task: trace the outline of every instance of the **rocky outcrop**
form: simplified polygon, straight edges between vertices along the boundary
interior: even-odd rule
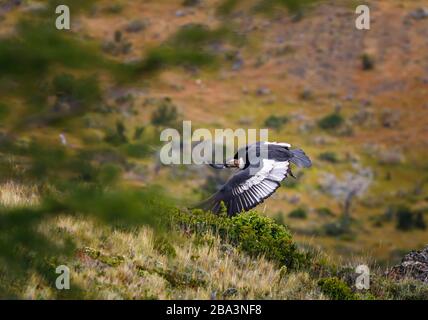
[[[387,275],[392,278],[398,280],[405,278],[409,278],[416,279],[428,284],[428,246],[420,251],[412,251],[406,255],[402,260],[400,264],[396,265],[387,272]]]

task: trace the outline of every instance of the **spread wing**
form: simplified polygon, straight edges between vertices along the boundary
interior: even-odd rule
[[[226,206],[228,215],[234,215],[243,211],[247,211],[255,207],[273,194],[280,185],[280,182],[287,177],[289,166],[289,161],[284,161],[280,162],[269,159],[263,159],[260,166],[252,165],[245,169],[238,172],[233,176],[229,180],[226,184],[222,186],[220,190],[200,205],[201,208],[218,214],[221,210],[221,201]]]

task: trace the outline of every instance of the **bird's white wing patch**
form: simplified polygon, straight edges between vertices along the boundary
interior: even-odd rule
[[[219,212],[221,201],[226,205],[228,214],[231,215],[252,209],[274,193],[279,186],[281,181],[287,177],[289,165],[289,161],[279,162],[272,159],[263,159],[259,168],[254,168],[257,172],[252,175],[249,174],[250,170],[248,168],[238,173],[210,199],[206,201],[205,209],[214,212]],[[234,179],[240,182],[234,183]]]
[[[291,148],[291,144],[287,143],[270,142],[265,142],[265,144],[269,145],[270,144],[277,145],[289,148]]]
[[[265,200],[267,198],[274,193],[279,186],[281,181],[286,178],[289,165],[288,161],[282,162],[276,162],[275,160],[263,159],[263,164],[258,172],[245,181],[233,188],[232,191],[233,196],[237,199],[238,206],[240,210],[249,210]]]

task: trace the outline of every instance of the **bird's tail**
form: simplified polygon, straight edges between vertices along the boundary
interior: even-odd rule
[[[221,208],[220,203],[216,197],[217,195],[218,194],[214,194],[207,199],[193,206],[191,209],[201,209],[205,211],[209,211],[213,213],[219,213]]]
[[[300,167],[304,167],[306,168],[311,166],[312,164],[311,160],[309,158],[304,152],[302,149],[296,149],[294,150],[290,150],[293,155],[293,156],[290,160],[291,162]]]

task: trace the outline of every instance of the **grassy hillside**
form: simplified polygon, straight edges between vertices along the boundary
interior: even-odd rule
[[[360,31],[355,28],[355,1],[230,1],[226,0],[174,1],[6,1],[0,3],[0,296],[26,298],[136,298],[159,299],[178,298],[362,299],[427,298],[427,287],[411,280],[393,281],[383,274],[409,251],[428,245],[427,219],[428,205],[427,181],[428,93],[427,56],[428,19],[417,15],[425,1],[368,1],[372,17],[371,31]],[[185,209],[213,193],[231,174],[196,165],[162,166],[158,158],[160,130],[167,127],[181,127],[181,120],[191,120],[194,128],[269,128],[269,140],[287,142],[304,149],[313,161],[312,169],[295,171],[297,180],[286,180],[278,191],[254,212],[231,219]],[[73,270],[71,292],[54,290],[55,265],[66,264]],[[355,266],[369,264],[374,279],[369,293],[355,290]],[[71,31],[59,31],[54,28],[56,4],[69,3],[72,18]],[[348,211],[343,194],[358,182],[368,187],[352,200]]]
[[[366,299],[428,299],[427,286],[416,280],[393,280],[383,274],[384,270],[367,260],[356,260],[344,264],[330,258],[321,252],[300,248],[293,240],[287,228],[261,216],[256,212],[245,213],[232,219],[224,215],[217,216],[199,211],[189,212],[170,207],[162,220],[162,224],[140,224],[125,215],[120,217],[120,223],[108,215],[115,213],[114,206],[124,198],[112,200],[108,208],[97,207],[93,208],[98,214],[82,214],[67,210],[66,201],[59,206],[63,212],[38,220],[37,212],[49,212],[47,204],[43,205],[34,189],[17,185],[2,185],[2,244],[6,246],[0,251],[2,260],[0,293],[3,297],[31,299],[190,299],[338,299],[343,300]],[[355,285],[355,275],[354,264],[369,264],[372,269],[370,290],[356,290]],[[55,290],[55,277],[54,270],[59,265],[69,266],[71,273],[71,290]],[[164,209],[164,198],[162,202],[154,201],[152,208],[158,208],[161,213]],[[15,223],[20,219],[33,220],[30,227]]]

